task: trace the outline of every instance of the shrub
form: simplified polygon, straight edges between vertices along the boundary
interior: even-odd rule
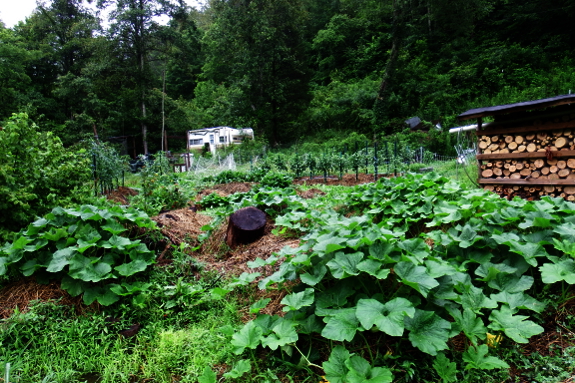
[[[67,149],[63,147],[61,140],[50,132],[40,132],[37,125],[30,121],[25,113],[13,115],[0,131],[0,237],[7,237],[8,231],[16,231],[39,215],[46,213],[52,208],[59,205],[67,205],[71,202],[75,202],[83,195],[77,191],[90,180],[89,161],[84,149],[71,148]]]
[[[262,186],[274,187],[279,188],[283,188],[290,187],[294,179],[288,175],[279,173],[268,173],[261,179],[260,184]]]

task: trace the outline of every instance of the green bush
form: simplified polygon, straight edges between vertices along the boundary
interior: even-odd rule
[[[107,143],[92,141],[90,145],[91,151],[92,167],[94,180],[97,182],[96,188],[97,188],[96,192],[102,192],[106,190],[112,190],[120,186],[120,179],[123,178],[124,172],[127,168],[127,163],[126,158],[122,158],[117,151]]]
[[[274,172],[266,174],[261,180],[259,185],[264,186],[280,188],[285,188],[290,187],[294,179],[288,175],[279,173],[272,173]]]
[[[70,148],[64,148],[60,139],[56,136],[49,132],[40,132],[37,125],[30,121],[25,113],[13,115],[0,131],[0,237],[7,237],[9,231],[16,231],[39,215],[46,213],[52,208],[59,205],[66,205],[76,201],[84,195],[77,191],[91,179],[89,160],[84,149]]]
[[[200,205],[205,209],[212,208],[216,208],[226,206],[229,204],[229,197],[227,197],[221,196],[216,193],[212,193],[202,198]]]

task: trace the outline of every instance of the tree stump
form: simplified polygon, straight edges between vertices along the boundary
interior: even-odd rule
[[[237,211],[230,216],[226,236],[226,244],[231,248],[233,248],[240,244],[248,244],[257,240],[263,236],[266,222],[266,216],[264,212],[254,207],[247,207]]]

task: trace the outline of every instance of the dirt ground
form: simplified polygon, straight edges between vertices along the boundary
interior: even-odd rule
[[[302,177],[294,180],[294,184],[301,185],[315,185],[319,184],[334,185],[339,185],[350,186],[367,183],[374,182],[375,178],[374,174],[359,173],[356,178],[356,174],[344,174],[341,180],[338,177],[332,176],[327,177],[327,184],[325,181],[323,176],[314,176],[313,178],[307,177]],[[384,175],[379,174],[377,178],[383,178]]]

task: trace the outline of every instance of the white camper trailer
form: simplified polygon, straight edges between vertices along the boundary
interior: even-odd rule
[[[212,154],[215,154],[217,148],[234,144],[241,144],[244,139],[253,139],[254,137],[253,129],[249,128],[242,128],[238,129],[226,126],[214,127],[187,131],[187,140],[188,150],[203,150],[203,148],[207,148]]]

